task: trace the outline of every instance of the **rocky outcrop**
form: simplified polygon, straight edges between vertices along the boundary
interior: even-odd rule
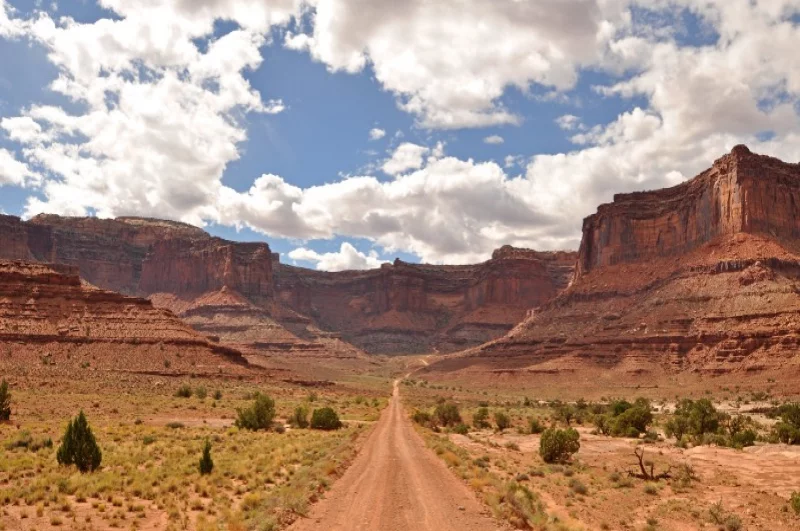
[[[214,344],[177,318],[169,311],[155,308],[148,300],[99,289],[82,282],[75,266],[0,260],[0,348],[4,353],[0,358],[0,364],[37,366],[41,364],[141,372],[203,373],[238,372],[237,366],[246,362],[238,351]]]
[[[800,366],[800,255],[797,247],[800,218],[800,166],[751,153],[741,145],[696,178],[671,189],[617,196],[612,204],[601,206],[596,214],[586,219],[576,278],[566,291],[540,308],[505,337],[436,366],[433,371],[464,370],[486,370],[526,375],[593,368],[603,369],[604,378],[615,371],[630,374],[648,373],[653,378],[684,371],[706,374],[765,371],[798,373]]]
[[[318,354],[349,356],[359,355],[359,348],[375,353],[454,351],[500,337],[526,316],[529,310],[552,298],[567,285],[574,271],[575,253],[544,253],[507,247],[497,250],[488,262],[467,266],[438,266],[410,264],[399,261],[375,270],[325,273],[280,264],[266,243],[240,243],[212,237],[200,229],[180,223],[140,218],[96,219],[43,215],[26,222],[11,216],[0,217],[0,258],[59,262],[77,267],[83,279],[98,287],[151,299],[157,307],[169,309],[199,330],[246,351]]]
[[[600,206],[597,213],[584,220],[582,241],[579,253],[578,276],[582,275],[598,267],[681,255],[716,239],[742,232],[765,234],[794,245],[800,237],[800,220],[796,216],[800,202],[800,165],[785,163],[773,158],[754,154],[745,146],[737,146],[728,154],[716,161],[710,169],[691,180],[670,189],[615,195],[613,203]]]
[[[572,274],[575,260],[575,253],[545,253],[506,247],[495,252],[491,260],[481,264],[465,266],[438,266],[406,263],[399,260],[375,270],[328,273],[281,265],[275,267],[275,295],[281,303],[315,321],[321,328],[338,332],[344,339],[369,352],[392,353],[428,352],[435,350],[448,352],[479,344],[502,335],[523,319],[528,311],[548,300],[565,288]]]

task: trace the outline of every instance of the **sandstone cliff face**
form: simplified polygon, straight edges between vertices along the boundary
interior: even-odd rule
[[[276,296],[283,304],[313,319],[324,329],[337,331],[347,340],[369,352],[390,353],[429,352],[433,349],[448,352],[475,345],[500,336],[524,318],[528,310],[543,303],[565,288],[572,274],[575,257],[575,253],[539,253],[528,250],[504,248],[495,253],[492,259],[482,264],[466,266],[439,266],[408,264],[399,260],[375,270],[332,273],[319,272],[283,265],[276,266]]]
[[[800,235],[800,220],[796,216],[800,199],[800,165],[784,163],[776,159],[753,154],[744,146],[737,146],[732,152],[716,161],[712,168],[691,180],[672,188],[658,191],[615,195],[613,203],[600,206],[597,213],[584,220],[582,241],[579,253],[578,276],[598,267],[624,263],[633,263],[657,257],[678,256],[718,238],[742,232],[763,233],[788,241],[797,240]]]
[[[593,367],[602,369],[604,373],[648,374],[650,379],[684,370],[708,375],[735,372],[797,372],[800,366],[800,258],[797,243],[800,214],[800,166],[753,154],[742,146],[715,162],[713,168],[684,184],[667,190],[617,196],[613,204],[600,206],[598,213],[586,219],[576,278],[567,290],[543,306],[503,338],[473,350],[460,359],[444,362],[432,370],[474,370],[488,366],[490,371],[527,376],[577,371]]]
[[[14,364],[29,357],[33,367],[42,364],[84,365],[88,368],[158,372],[176,372],[192,370],[198,372],[218,372],[223,368],[232,369],[232,364],[245,363],[240,353],[213,344],[169,312],[155,308],[148,300],[99,289],[82,283],[75,266],[0,260],[0,347],[5,353],[2,363]]]
[[[544,253],[507,247],[497,250],[490,261],[472,266],[442,266],[416,265],[400,262],[370,271],[323,273],[279,264],[265,243],[238,243],[215,238],[197,228],[174,222],[136,218],[102,220],[91,218],[64,218],[46,215],[25,222],[10,216],[0,217],[0,258],[56,262],[75,266],[86,281],[101,288],[149,298],[159,307],[171,310],[200,331],[246,351],[281,352],[351,356],[360,355],[359,348],[376,353],[454,351],[500,337],[526,316],[529,310],[552,298],[568,284],[574,269],[576,253]]]

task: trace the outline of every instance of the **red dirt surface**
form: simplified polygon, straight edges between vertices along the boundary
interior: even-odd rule
[[[313,508],[308,518],[299,521],[289,528],[294,531],[307,531],[323,529],[334,531],[380,530],[385,531],[471,531],[496,530],[502,527],[486,514],[487,510],[467,487],[456,479],[439,458],[429,451],[404,414],[396,382],[392,399],[355,461],[324,499]]]

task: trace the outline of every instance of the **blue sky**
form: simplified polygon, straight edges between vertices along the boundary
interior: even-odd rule
[[[663,3],[642,1],[611,9],[589,0],[541,3],[525,11],[513,2],[459,4],[442,0],[410,13],[375,4],[375,13],[342,0],[315,0],[297,10],[295,2],[213,1],[203,14],[176,2],[70,1],[0,0],[0,189],[0,210],[25,217],[42,211],[78,215],[141,215],[167,217],[203,225],[213,234],[232,239],[268,241],[285,262],[330,269],[372,267],[384,260],[466,263],[487,258],[493,248],[508,244],[548,249],[577,247],[582,219],[617,192],[671,185],[694,175],[739,141],[787,159],[798,159],[797,68],[779,52],[797,36],[797,8],[787,1],[783,10],[762,8],[758,3],[681,1],[665,10]],[[759,67],[737,64],[742,47],[751,50]],[[155,91],[172,74],[174,88]],[[96,88],[103,84],[108,101],[97,100]],[[473,21],[481,21],[485,36],[475,34]],[[201,71],[193,68],[204,56],[210,59]],[[714,102],[703,102],[706,91],[715,91]],[[373,128],[383,131],[382,138],[370,139]]]

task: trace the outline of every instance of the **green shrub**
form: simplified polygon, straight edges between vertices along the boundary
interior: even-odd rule
[[[313,411],[310,425],[312,429],[327,430],[335,430],[341,428],[342,424],[336,412],[331,407],[322,407],[324,408],[317,409]]]
[[[540,444],[540,454],[543,460],[547,463],[558,463],[567,461],[580,449],[579,435],[577,431],[571,428],[565,430],[550,428],[542,433]]]
[[[778,441],[785,444],[791,444],[791,445],[800,443],[800,430],[788,423],[782,421],[775,424],[773,428],[773,434]]]
[[[306,428],[309,426],[308,415],[309,414],[308,409],[302,406],[297,406],[293,413],[288,420],[290,425],[291,426],[297,428]]]
[[[207,390],[205,387],[201,386],[195,389],[195,396],[200,399],[203,400],[207,397]]]
[[[529,434],[538,434],[542,433],[545,429],[544,425],[541,422],[538,418],[532,417],[529,420]]]
[[[473,426],[478,429],[484,429],[490,427],[489,418],[489,412],[488,407],[479,407],[477,411],[473,415]]]
[[[413,422],[420,425],[428,427],[432,427],[432,417],[430,413],[423,411],[415,410],[411,417]]]
[[[792,508],[796,515],[800,516],[800,492],[794,491],[791,496],[790,503]]]
[[[695,442],[702,443],[715,443],[723,445],[730,445],[730,438],[710,436],[719,433],[723,422],[729,419],[726,414],[718,412],[711,401],[706,398],[694,401],[690,399],[683,399],[679,401],[674,415],[665,425],[665,430],[668,436],[674,436],[679,442],[687,435],[693,437]]]
[[[176,397],[185,398],[189,398],[191,397],[193,392],[190,386],[185,384],[179,387],[175,394]]]
[[[774,438],[783,443],[788,444],[800,444],[800,403],[783,404],[778,410],[781,421],[776,424],[773,429],[773,434]]]
[[[434,411],[433,417],[438,424],[445,427],[452,426],[462,423],[462,419],[457,404],[450,402],[444,402],[437,405]]]
[[[213,394],[214,401],[215,400],[220,400],[222,397],[223,396],[221,391],[220,390],[216,390]]]
[[[508,415],[501,411],[496,411],[494,417],[495,423],[498,431],[502,432],[510,427],[511,427],[511,421]]]
[[[91,429],[82,410],[77,417],[68,424],[60,447],[57,452],[57,460],[60,465],[75,465],[81,473],[92,472],[101,465],[102,455]]]
[[[214,465],[213,461],[211,457],[211,446],[210,441],[206,438],[203,450],[201,459],[199,461],[199,471],[201,475],[207,475],[211,473],[213,469]]]
[[[469,432],[469,427],[465,424],[461,423],[452,428],[452,432],[463,435],[467,435]]]
[[[6,421],[10,420],[11,412],[11,395],[9,390],[9,386],[5,378],[0,385],[0,421]]]
[[[256,393],[254,402],[249,408],[243,409],[237,409],[237,413],[238,417],[234,424],[239,428],[255,431],[271,429],[275,415],[275,403],[273,399],[260,393]]]
[[[12,450],[20,448],[23,448],[29,451],[36,452],[43,448],[52,448],[53,444],[52,439],[49,437],[34,439],[30,432],[27,430],[23,430],[18,434],[17,438],[7,443],[5,446],[7,450]]]
[[[754,445],[757,437],[757,433],[751,429],[747,429],[734,435],[730,439],[730,446],[737,448],[742,448],[752,446]]]
[[[645,433],[653,420],[650,402],[642,397],[632,403],[622,400],[612,402],[608,407],[608,412],[604,414],[599,414],[594,417],[594,422],[600,433],[612,436],[638,438],[641,433]]]

